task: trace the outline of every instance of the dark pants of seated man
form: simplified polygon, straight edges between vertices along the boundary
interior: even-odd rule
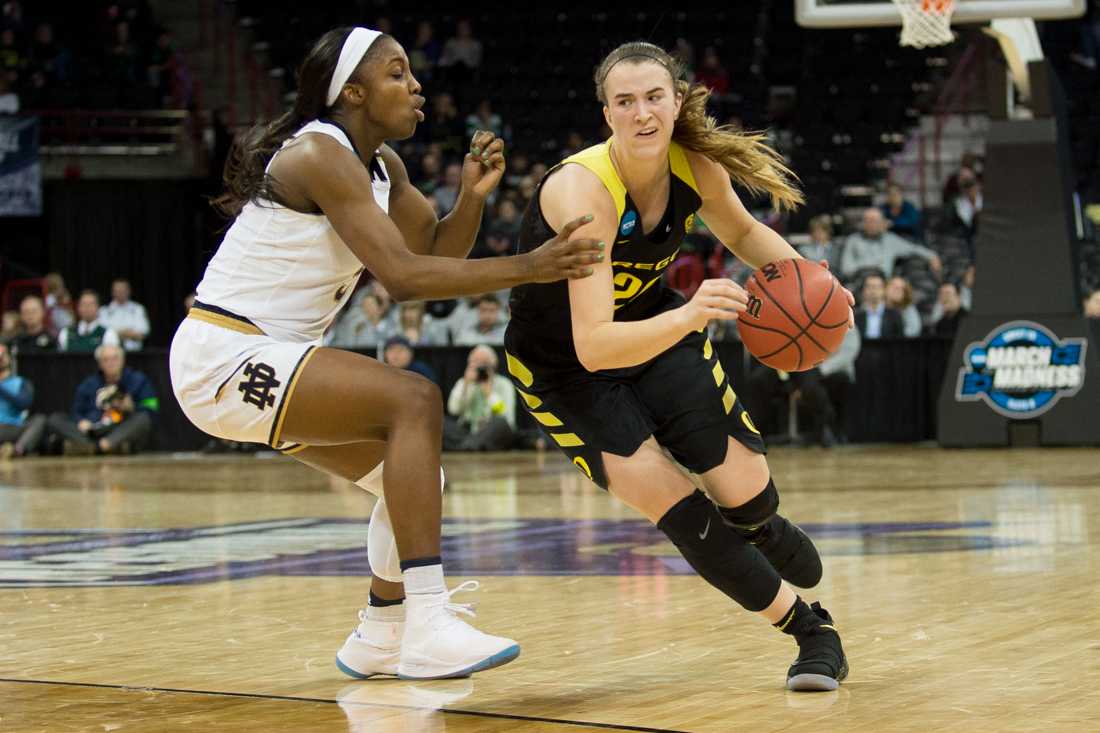
[[[47,424],[49,430],[62,439],[87,448],[94,448],[101,438],[105,438],[111,451],[116,449],[125,442],[134,452],[146,446],[152,431],[152,419],[147,412],[138,411],[106,432],[98,434],[94,437],[80,431],[76,423],[67,414],[55,413],[49,417]]]
[[[22,425],[0,424],[0,444],[12,443],[15,455],[24,455],[34,452],[38,447],[46,428],[46,417],[42,415],[32,415]]]
[[[477,430],[471,430],[469,424],[451,417],[445,418],[443,436],[443,449],[450,451],[503,451],[513,449],[516,439],[515,432],[505,419],[499,416],[493,416]]]
[[[748,379],[749,389],[745,398],[759,427],[766,432],[781,432],[786,426],[787,396],[796,390],[800,391],[802,405],[809,414],[810,420],[805,431],[815,438],[819,438],[826,427],[834,431],[843,426],[843,421],[838,419],[838,408],[843,409],[843,396],[847,383],[846,375],[836,374],[824,378],[818,369],[788,374],[787,380],[782,380],[776,370],[763,367],[754,370]]]

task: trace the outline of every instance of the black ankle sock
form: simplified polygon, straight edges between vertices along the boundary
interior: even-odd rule
[[[404,597],[393,600],[384,599],[378,596],[371,590],[369,593],[369,605],[373,607],[388,607],[400,605],[404,602]]]
[[[789,611],[785,614],[781,620],[772,625],[782,632],[797,638],[821,624],[821,620],[805,602],[797,595],[796,600]]]

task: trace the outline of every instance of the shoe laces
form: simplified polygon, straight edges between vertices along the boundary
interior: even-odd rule
[[[447,601],[444,606],[446,610],[452,613],[460,613],[472,617],[476,617],[475,607],[475,603],[455,603],[450,600],[455,593],[478,590],[480,586],[479,581],[473,580],[469,580],[464,582],[447,592]]]

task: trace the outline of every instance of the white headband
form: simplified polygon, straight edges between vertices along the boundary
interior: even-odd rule
[[[375,40],[383,34],[378,31],[362,27],[355,27],[344,42],[328,90],[326,105],[331,107],[336,101],[343,87]]]

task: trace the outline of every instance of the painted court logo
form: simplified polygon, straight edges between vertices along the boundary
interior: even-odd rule
[[[1054,406],[1060,398],[1074,396],[1084,384],[1086,338],[1059,339],[1048,329],[1035,322],[1017,321],[1005,324],[995,329],[982,341],[970,343],[964,354],[964,366],[960,369],[955,398],[961,402],[984,400],[995,412],[1010,418],[1030,418],[1043,414]]]

